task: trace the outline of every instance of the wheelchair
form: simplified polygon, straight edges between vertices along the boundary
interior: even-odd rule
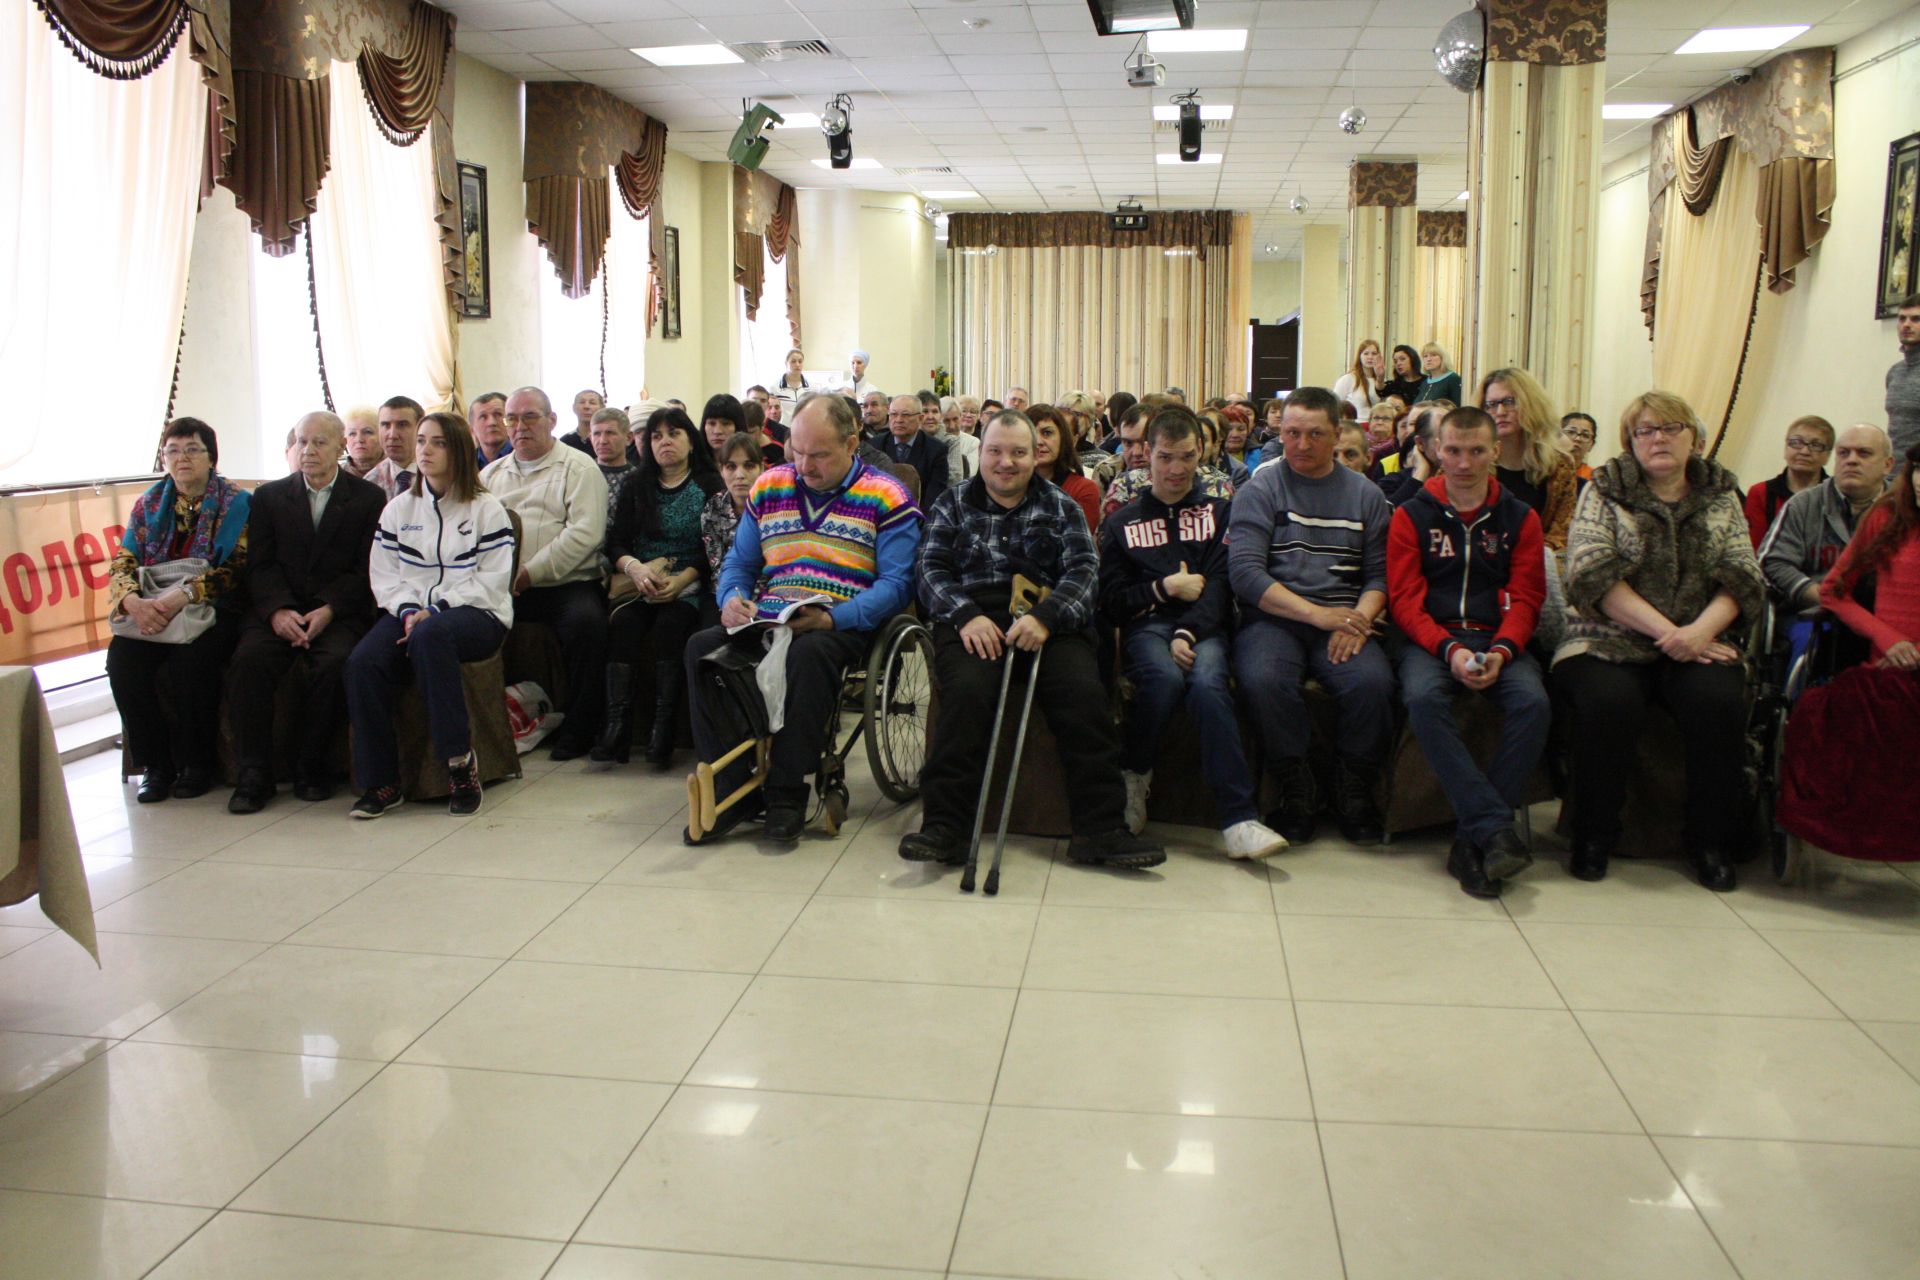
[[[830,836],[838,833],[851,806],[846,764],[862,738],[872,776],[885,798],[902,805],[917,798],[926,751],[933,692],[933,647],[930,629],[910,611],[896,615],[876,632],[864,662],[847,668],[829,725],[825,752],[814,776],[807,825],[819,824]],[[699,762],[688,779],[688,821],[684,842],[696,846],[732,823],[722,820],[733,808],[748,801],[764,782],[771,741],[762,704],[748,668],[746,678],[726,685],[746,734],[740,744],[711,763]],[[715,779],[723,769],[752,752],[753,772],[747,781],[723,797],[715,793]]]
[[[1772,874],[1783,885],[1798,883],[1810,863],[1803,843],[1779,827],[1774,817],[1783,773],[1786,726],[1794,704],[1808,688],[1831,679],[1842,667],[1861,657],[1858,643],[1827,613],[1804,615],[1787,612],[1769,595],[1760,622],[1749,639],[1750,703],[1747,774],[1757,808],[1756,827],[1765,846]],[[1805,644],[1798,643],[1794,633],[1798,623],[1807,626]]]

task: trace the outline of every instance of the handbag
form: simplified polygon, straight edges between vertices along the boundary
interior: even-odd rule
[[[214,605],[204,601],[188,601],[160,633],[150,635],[142,633],[136,620],[124,613],[109,620],[110,631],[116,636],[157,643],[185,645],[195,641],[212,626],[215,618]],[[201,558],[184,558],[141,567],[139,571],[138,596],[150,600],[204,578],[211,568],[208,561]]]

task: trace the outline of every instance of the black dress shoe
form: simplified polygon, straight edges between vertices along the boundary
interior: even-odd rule
[[[1125,869],[1147,869],[1164,864],[1166,857],[1163,846],[1138,836],[1122,827],[1098,835],[1071,837],[1067,851],[1068,858],[1077,863]]]
[[[549,752],[550,758],[555,761],[568,761],[589,754],[592,748],[592,743],[582,743],[566,737],[554,739]]]
[[[294,787],[294,793],[299,800],[314,803],[327,801],[335,795],[336,787],[323,775],[315,774],[297,777]]]
[[[767,807],[763,828],[765,838],[774,842],[788,845],[798,843],[805,826],[805,816],[804,803],[788,800],[774,801],[770,800]]]
[[[243,815],[257,813],[264,809],[276,794],[276,787],[269,776],[259,770],[243,770],[229,801],[228,808],[230,813]]]
[[[1686,858],[1687,865],[1701,885],[1716,892],[1730,892],[1736,887],[1736,876],[1733,866],[1723,851],[1709,846],[1695,850],[1690,848]]]
[[[171,793],[174,798],[183,799],[197,798],[207,793],[212,784],[211,771],[203,767],[188,767],[180,771],[174,782]]]
[[[1357,846],[1378,845],[1384,838],[1383,819],[1375,799],[1379,772],[1372,767],[1345,760],[1339,762],[1338,778],[1335,799],[1339,826],[1344,838]]]
[[[1595,882],[1605,878],[1614,843],[1575,836],[1568,866],[1569,875],[1584,881]]]
[[[1447,862],[1447,870],[1458,882],[1463,892],[1478,899],[1498,899],[1504,886],[1500,880],[1488,875],[1481,851],[1464,839],[1456,839],[1451,848]]]
[[[1496,881],[1504,881],[1530,866],[1533,860],[1532,854],[1514,831],[1507,829],[1498,832],[1488,840],[1482,853],[1482,860],[1487,876]]]
[[[959,865],[964,863],[969,842],[957,832],[941,827],[924,827],[921,831],[905,834],[899,842],[898,853],[903,860],[919,862],[937,862],[947,865]]]
[[[137,802],[141,804],[153,804],[163,802],[171,796],[175,780],[175,775],[172,770],[150,769],[144,773],[137,791]]]

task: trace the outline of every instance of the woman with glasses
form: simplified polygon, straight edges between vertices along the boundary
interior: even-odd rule
[[[1702,431],[1690,406],[1677,396],[1653,390],[1634,399],[1621,416],[1621,454],[1599,467],[1581,496],[1567,548],[1568,629],[1552,660],[1554,676],[1572,708],[1572,875],[1585,881],[1604,878],[1619,839],[1626,784],[1649,703],[1658,702],[1671,712],[1685,739],[1686,801],[1683,833],[1690,871],[1707,889],[1730,891],[1747,824],[1744,672],[1736,625],[1759,617],[1764,591],[1732,472],[1694,451]]]
[[[143,804],[201,796],[212,786],[223,672],[237,641],[241,622],[241,572],[247,561],[247,529],[250,495],[217,472],[218,445],[214,429],[198,419],[183,416],[167,424],[161,444],[162,478],[138,498],[127,521],[123,542],[110,565],[109,618],[131,622],[138,635],[116,634],[109,644],[106,665],[111,690],[122,719],[130,762],[143,773],[136,797]],[[141,570],[188,558],[206,562],[205,574],[182,584],[146,594],[140,590]],[[189,641],[177,642],[169,627],[189,604],[212,604],[213,623]],[[163,698],[157,682],[164,670],[168,695]]]
[[[1747,492],[1744,508],[1753,547],[1759,548],[1780,510],[1793,494],[1826,480],[1825,464],[1833,449],[1836,433],[1832,423],[1818,416],[1807,415],[1796,419],[1788,426],[1784,449],[1785,467],[1779,475],[1753,485]]]
[[[1487,373],[1480,385],[1480,405],[1496,422],[1498,451],[1495,476],[1500,486],[1530,506],[1541,518],[1545,545],[1556,552],[1564,550],[1579,491],[1576,462],[1560,447],[1561,433],[1551,404],[1542,386],[1526,370],[1510,366]]]
[[[1590,453],[1597,441],[1597,424],[1591,416],[1581,411],[1572,411],[1562,415],[1560,422],[1562,443],[1565,451],[1575,462],[1577,484],[1583,486],[1592,478],[1592,467],[1587,463]]]

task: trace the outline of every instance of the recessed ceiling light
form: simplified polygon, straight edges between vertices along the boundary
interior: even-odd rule
[[[1200,110],[1202,120],[1211,120],[1224,121],[1232,118],[1234,108],[1232,104],[1214,104],[1202,103]],[[1179,106],[1170,104],[1156,104],[1152,109],[1152,116],[1157,121],[1177,122],[1179,118]]]
[[[1783,26],[1704,29],[1676,49],[1676,54],[1719,54],[1766,51],[1774,49],[1810,30],[1807,24]]]
[[[1023,125],[1019,127],[1021,132],[1034,133],[1043,133],[1048,131],[1047,126],[1031,125]]]
[[[744,60],[731,49],[720,43],[631,48],[631,52],[656,66],[693,66],[739,63]]]
[[[978,198],[976,191],[965,189],[952,189],[950,190],[935,190],[925,191],[921,193],[923,199],[949,200]]]
[[[1169,30],[1152,31],[1147,34],[1148,49],[1154,53],[1238,52],[1246,48],[1248,34],[1246,29],[1209,29],[1205,30]]]
[[[1603,118],[1613,120],[1640,120],[1651,119],[1664,114],[1672,109],[1673,103],[1608,103],[1603,105]]]
[[[783,123],[773,125],[774,129],[817,129],[820,124],[820,117],[818,113],[810,112],[785,112]]]
[[[883,167],[879,160],[868,157],[854,157],[848,167],[852,169],[879,169]],[[811,162],[814,166],[824,169],[832,168],[829,158],[814,158]]]
[[[1156,163],[1162,165],[1192,164],[1211,165],[1218,165],[1222,163],[1222,158],[1219,152],[1203,152],[1196,161],[1183,161],[1181,156],[1177,153],[1157,153],[1155,157]]]

